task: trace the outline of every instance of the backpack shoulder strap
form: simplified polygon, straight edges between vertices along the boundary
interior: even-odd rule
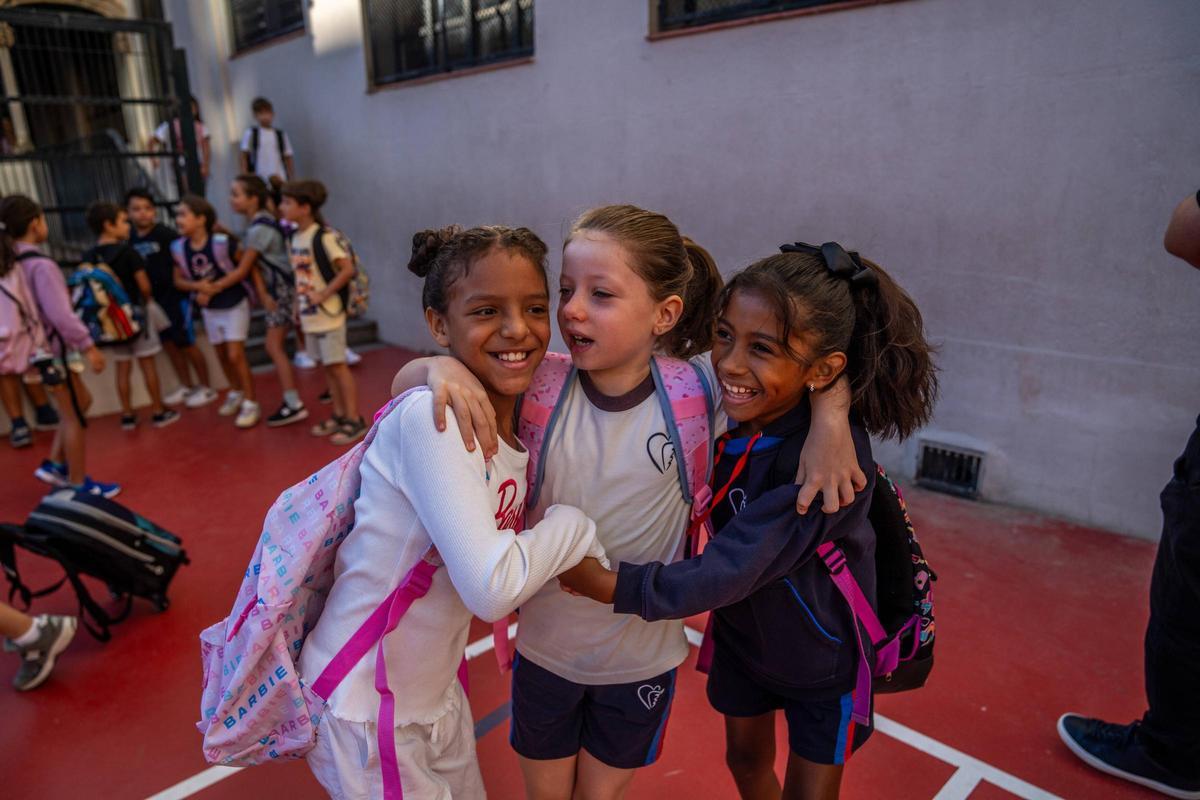
[[[656,390],[675,450],[679,456],[676,460],[684,500],[692,505],[697,499],[704,501],[707,491],[712,461],[712,439],[714,400],[708,382],[699,368],[685,360],[661,357],[655,357],[651,364]]]
[[[285,156],[285,135],[282,129],[276,129],[276,136],[280,161],[281,164]]]
[[[215,233],[211,234],[213,255],[218,265],[225,274],[231,272],[237,267],[232,262],[229,239],[227,235],[222,233]]]
[[[527,508],[532,508],[537,502],[544,473],[546,450],[566,396],[566,389],[575,378],[576,371],[568,355],[548,352],[535,373],[530,386],[520,399],[518,413],[518,436],[529,452]]]
[[[314,234],[312,242],[313,257],[324,280],[327,283],[331,282],[336,275],[324,244],[324,236],[330,229],[323,225],[320,225]]]
[[[28,250],[16,255],[16,261],[24,261],[36,258],[44,257],[40,251],[34,250]]]

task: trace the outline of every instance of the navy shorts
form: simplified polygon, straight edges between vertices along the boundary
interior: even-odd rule
[[[181,348],[187,347],[195,344],[194,317],[192,300],[188,297],[174,299],[161,304],[171,323],[169,327],[160,332],[160,339],[164,342],[170,342]]]
[[[675,688],[676,669],[647,680],[613,685],[587,685],[571,682],[525,659],[518,652],[513,665],[511,745],[520,756],[536,760],[550,760],[576,756],[581,748],[603,763],[614,768],[631,769],[655,763],[661,753]]]
[[[781,695],[764,686],[745,670],[736,655],[716,647],[707,685],[708,700],[714,709],[728,717],[753,717],[783,709],[788,725],[789,748],[795,755],[817,764],[842,765],[869,737],[874,727],[856,724],[851,718],[853,701],[852,692],[829,700],[800,700]]]

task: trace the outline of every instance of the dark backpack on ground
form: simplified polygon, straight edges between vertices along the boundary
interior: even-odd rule
[[[248,165],[250,173],[256,173],[260,142],[260,127],[256,125],[251,128],[251,138],[250,149],[248,155]],[[285,157],[285,136],[282,129],[274,129],[275,131],[281,163]]]
[[[33,598],[50,594],[69,581],[78,596],[81,622],[96,639],[106,641],[111,637],[109,627],[125,619],[130,612],[134,596],[150,600],[160,611],[169,607],[167,589],[178,568],[189,561],[178,537],[145,518],[108,499],[70,489],[60,489],[46,495],[22,526],[0,524],[0,562],[10,582],[9,601],[18,594],[26,608]],[[44,589],[33,591],[22,582],[16,564],[15,550],[16,546],[58,562],[67,574],[58,582]],[[113,598],[123,602],[123,608],[113,615],[93,599],[81,579],[83,574],[104,582]]]

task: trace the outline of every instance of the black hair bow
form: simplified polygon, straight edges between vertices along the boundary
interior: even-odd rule
[[[838,242],[827,242],[819,247],[802,242],[780,245],[780,251],[784,253],[802,253],[821,256],[830,274],[849,282],[851,286],[878,286],[878,275],[868,266],[863,264],[858,253],[854,251],[847,252]]]

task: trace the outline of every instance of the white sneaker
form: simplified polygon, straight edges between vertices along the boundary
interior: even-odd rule
[[[254,426],[260,421],[260,407],[258,403],[253,401],[245,400],[241,402],[238,415],[235,421],[236,428],[249,428]]]
[[[306,351],[300,350],[295,355],[293,359],[293,363],[296,367],[304,369],[313,369],[317,367],[317,364],[313,358],[310,357]]]
[[[241,392],[229,391],[218,411],[219,416],[230,416],[238,413],[243,401],[243,396]]]
[[[164,397],[163,402],[167,405],[178,405],[184,402],[188,397],[191,390],[187,387],[181,385],[175,390]]]
[[[358,354],[349,348],[346,348],[346,361],[347,365],[352,366],[356,365],[362,361],[362,357]]]
[[[210,403],[217,399],[218,395],[216,391],[207,386],[198,386],[188,392],[185,402],[186,407],[192,409],[201,407]]]

